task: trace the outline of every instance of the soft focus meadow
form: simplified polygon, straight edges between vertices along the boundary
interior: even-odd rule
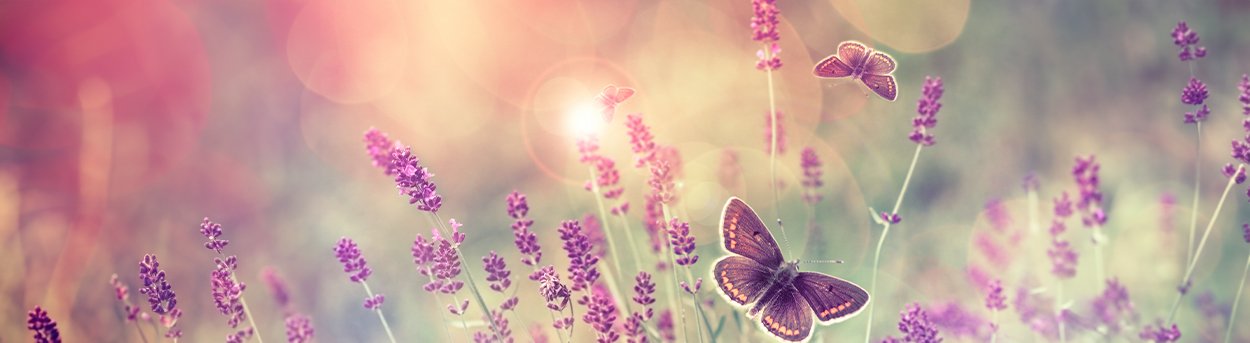
[[[737,195],[758,210],[789,259],[846,263],[803,263],[801,269],[834,275],[872,290],[868,309],[845,322],[813,329],[812,342],[1250,341],[1250,301],[1240,295],[1250,261],[1250,199],[1244,172],[1250,153],[1250,2],[1237,0],[1171,1],[687,1],[346,1],[322,0],[208,1],[160,0],[42,1],[0,0],[0,342],[241,342],[400,342],[775,341],[717,292],[711,263],[725,254],[717,224],[726,199]],[[858,40],[897,59],[898,100],[888,103],[854,80],[815,78],[812,67],[846,40]],[[634,96],[600,91],[608,85],[633,88]]]

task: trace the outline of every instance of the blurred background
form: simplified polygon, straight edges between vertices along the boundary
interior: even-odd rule
[[[41,304],[57,320],[67,341],[139,341],[126,322],[108,279],[115,273],[131,286],[131,300],[141,303],[136,264],[145,253],[157,254],[179,296],[185,342],[215,341],[230,332],[212,304],[208,281],[215,254],[202,248],[199,222],[206,216],[222,224],[260,334],[276,342],[283,334],[282,314],[260,277],[268,267],[288,281],[293,307],[312,316],[319,342],[384,341],[377,320],[360,306],[364,293],[344,275],[331,250],[341,235],[355,238],[375,271],[370,286],[387,296],[385,310],[401,342],[461,338],[460,329],[444,325],[411,262],[411,239],[432,225],[372,166],[361,134],[372,126],[411,147],[433,174],[445,202],[440,215],[464,222],[466,267],[483,276],[479,257],[497,250],[512,268],[524,318],[548,318],[512,242],[504,197],[514,189],[527,194],[546,263],[567,266],[556,230],[560,222],[596,212],[569,125],[578,108],[610,83],[638,89],[602,133],[603,152],[617,162],[638,232],[647,171],[633,167],[623,115],[640,111],[660,145],[675,147],[682,158],[680,212],[690,219],[702,258],[695,268],[702,277],[722,252],[715,227],[726,197],[739,195],[767,217],[773,213],[765,135],[767,80],[754,66],[759,43],[751,40],[750,1],[343,1],[321,0],[211,1],[8,1],[0,3],[0,342],[26,342],[25,311]],[[1002,278],[1011,304],[1018,291],[1047,297],[1054,282],[1045,253],[1051,198],[1076,188],[1070,172],[1074,156],[1097,154],[1108,211],[1106,269],[1129,290],[1138,327],[1166,316],[1184,267],[1196,159],[1203,169],[1198,223],[1206,223],[1224,183],[1218,168],[1229,161],[1228,142],[1242,136],[1236,81],[1250,70],[1250,2],[1231,0],[1178,2],[781,0],[781,69],[774,75],[786,146],[778,161],[782,217],[794,245],[787,258],[842,259],[847,264],[806,266],[867,286],[878,229],[865,208],[889,209],[897,195],[914,146],[906,137],[925,75],[941,76],[947,85],[933,147],[922,154],[898,224],[885,242],[873,340],[896,333],[897,312],[910,303],[987,319],[978,279]],[[1178,316],[1186,340],[1220,339],[1249,247],[1239,225],[1248,219],[1244,187],[1231,191]],[[862,41],[898,59],[899,101],[886,103],[850,81],[812,78],[810,68],[848,38]],[[1179,93],[1190,73],[1168,35],[1179,20],[1187,20],[1209,51],[1193,71],[1209,85],[1211,113],[1195,156],[1195,126],[1183,124]],[[1104,285],[1093,277],[1088,231],[1071,221],[1068,236],[1082,257],[1076,278],[1066,281],[1073,311],[1085,313]],[[824,200],[811,208],[801,199],[799,151],[811,146],[823,162]],[[999,319],[1006,340],[1047,340],[1011,306]],[[861,340],[866,314],[838,325],[816,328],[816,341]],[[1031,231],[1022,180],[1032,172],[1040,182],[1042,232]],[[943,334],[951,341],[984,341],[989,328],[977,326]],[[718,317],[733,310],[705,284],[703,294]],[[1009,258],[987,257],[985,240],[998,244]],[[520,338],[544,321],[511,324]],[[991,225],[986,208],[1006,216]],[[592,339],[585,326],[578,328],[578,341]],[[1077,337],[1101,337],[1094,327]]]

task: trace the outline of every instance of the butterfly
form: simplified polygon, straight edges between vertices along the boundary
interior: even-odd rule
[[[635,94],[635,89],[624,87],[618,87],[614,85],[607,85],[595,98],[597,104],[604,117],[605,122],[610,122],[614,114],[617,105],[626,100]]]
[[[754,210],[737,197],[731,197],[723,209],[720,226],[723,247],[732,253],[714,262],[713,274],[719,293],[737,307],[751,306],[747,315],[753,319],[762,312],[759,323],[770,333],[786,341],[800,342],[811,337],[814,316],[823,326],[843,321],[860,313],[870,301],[869,295],[865,289],[848,281],[820,273],[798,271],[799,261],[786,262],[775,240]]]
[[[867,87],[886,100],[893,101],[897,99],[897,87],[892,73],[896,68],[897,64],[891,56],[883,52],[874,50],[857,41],[844,41],[838,45],[837,53],[829,56],[817,63],[813,71],[815,76],[823,78],[839,78],[850,77],[855,80],[859,80]]]

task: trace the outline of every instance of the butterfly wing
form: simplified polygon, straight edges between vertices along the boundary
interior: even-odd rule
[[[835,54],[827,57],[816,65],[813,71],[813,74],[818,77],[825,78],[838,78],[851,76],[854,69],[844,62]]]
[[[730,255],[723,257],[714,263],[713,277],[717,282],[718,288],[722,296],[739,305],[745,305],[758,299],[770,285],[771,270],[746,257]]]
[[[866,74],[861,77],[861,81],[869,88],[886,100],[893,101],[897,99],[897,88],[894,77],[890,75],[882,75]]]
[[[783,261],[782,253],[773,237],[754,210],[737,197],[731,197],[727,202],[721,215],[722,241],[723,245],[728,251],[748,258],[771,270],[779,267]]]
[[[780,285],[773,288],[777,293],[768,299],[769,303],[765,307],[761,322],[765,329],[777,337],[787,341],[800,342],[809,338],[813,327],[813,317],[811,313],[812,309],[806,300],[800,296],[796,288],[792,285]]]
[[[869,50],[866,45],[857,41],[850,40],[840,43],[837,49],[838,55],[846,64],[852,68],[859,66],[862,66],[868,56],[868,52]]]
[[[823,274],[810,272],[800,272],[794,280],[794,286],[797,291],[806,301],[822,324],[830,324],[840,322],[850,318],[862,311],[870,300],[869,295],[862,287],[841,279]]]
[[[623,102],[635,94],[636,91],[634,89],[626,87],[617,87],[617,91],[614,97],[615,102],[619,103]]]
[[[885,75],[893,72],[897,67],[895,60],[889,55],[883,52],[878,51],[874,51],[868,58],[864,66],[864,73],[866,74]]]

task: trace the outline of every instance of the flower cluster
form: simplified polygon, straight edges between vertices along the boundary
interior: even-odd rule
[[[483,263],[487,276],[486,280],[490,283],[489,287],[496,292],[502,292],[511,286],[511,273],[508,269],[504,260],[496,252],[492,251],[487,255],[483,257]]]
[[[287,283],[282,279],[274,268],[270,267],[265,267],[262,271],[261,276],[263,281],[272,295],[276,304],[286,312],[290,312],[290,295]]]
[[[601,259],[608,253],[609,244],[607,242],[607,236],[603,229],[602,223],[596,215],[590,213],[586,213],[581,220],[583,231],[589,242],[592,247],[591,254]]]
[[[506,291],[511,285],[511,273],[508,269],[504,260],[496,252],[492,251],[482,259],[490,289],[505,295],[507,298],[500,304],[498,309],[492,310],[489,319],[500,334],[489,332],[475,332],[475,340],[479,337],[492,342],[512,342],[509,321],[503,316],[504,312],[515,308],[519,301],[517,297],[507,295]]]
[[[937,328],[929,319],[927,313],[917,304],[911,304],[904,310],[899,313],[901,317],[898,326],[899,331],[905,335],[901,338],[888,337],[881,342],[895,343],[899,342],[920,343],[938,343],[942,341]]]
[[[668,231],[669,241],[676,259],[675,264],[683,266],[688,266],[692,265],[698,261],[699,256],[694,253],[695,247],[695,238],[691,235],[689,223],[681,221],[677,218],[674,218],[670,221]]]
[[[459,246],[468,237],[458,229],[463,226],[452,218],[449,222],[452,232],[452,237],[448,239],[441,236],[437,228],[431,230],[431,237],[427,239],[419,233],[414,240],[412,251],[413,260],[419,273],[428,277],[430,281],[423,286],[424,290],[431,293],[456,294],[463,288],[464,282],[458,279],[462,271],[462,267],[458,252]],[[458,304],[448,305],[448,309],[452,314],[461,315],[467,310],[469,300],[465,300]]]
[[[371,128],[364,134],[364,140],[366,147],[366,151],[373,160],[373,166],[383,169],[388,176],[394,176],[393,171],[390,167],[392,151],[400,147],[399,143],[389,139],[386,134],[381,132],[375,128]]]
[[[49,317],[47,312],[37,305],[35,308],[28,313],[27,329],[33,332],[33,338],[36,343],[60,343],[61,341],[56,322]]]
[[[297,314],[286,317],[285,321],[286,333],[289,343],[301,343],[310,342],[314,336],[315,332],[314,328],[309,317]]]
[[[640,113],[635,113],[627,115],[626,124],[630,140],[631,148],[635,155],[635,168],[640,168],[654,162],[656,158],[657,147],[650,129],[643,121]]]
[[[114,288],[115,296],[123,305],[127,321],[134,321],[139,318],[141,309],[137,306],[135,306],[129,301],[128,286],[122,282],[117,274],[113,274],[110,279],[110,285]],[[144,318],[147,319],[147,314],[144,312]]]
[[[1137,315],[1126,288],[1115,279],[1106,280],[1106,286],[1101,295],[1095,298],[1092,303],[1093,316],[1100,322],[1100,325],[1105,326],[1109,332],[1118,333],[1124,325],[1124,321],[1130,321],[1135,320]]]
[[[987,286],[988,292],[985,302],[986,308],[992,311],[1001,311],[1007,308],[1006,303],[1006,298],[1004,294],[1004,291],[1001,280],[996,279]]]
[[[390,163],[386,174],[394,175],[396,185],[400,193],[409,197],[409,203],[417,206],[418,210],[435,213],[441,208],[442,198],[437,192],[437,187],[431,180],[434,175],[427,168],[420,165],[420,159],[413,155],[409,147],[392,149]]]
[[[805,202],[813,205],[820,202],[824,197],[819,193],[819,188],[823,185],[821,168],[822,164],[814,149],[810,147],[806,147],[801,154],[801,168],[803,172],[803,176],[802,185],[804,188],[803,198]]]
[[[539,281],[539,292],[546,302],[548,308],[554,311],[561,311],[565,309],[569,303],[571,295],[571,291],[564,284],[560,282],[558,274],[554,271],[554,266],[547,265],[537,271],[538,278],[534,281]]]
[[[1250,224],[1243,224],[1243,239],[1244,239],[1246,243],[1250,243]]]
[[[1060,197],[1054,200],[1054,213],[1055,217],[1050,228],[1050,233],[1052,237],[1052,246],[1046,251],[1052,262],[1052,274],[1061,279],[1069,279],[1075,276],[1076,266],[1078,260],[1078,256],[1068,241],[1061,238],[1062,233],[1066,231],[1066,226],[1063,222],[1073,214],[1073,205],[1069,198],[1068,193],[1064,192]]]
[[[784,154],[786,150],[786,133],[784,125],[784,112],[780,111],[775,112],[775,117],[777,121],[776,126],[776,145],[776,154]],[[773,115],[767,112],[765,114],[764,137],[765,151],[772,151],[773,137],[772,135]]]
[[[215,306],[221,314],[228,316],[227,324],[232,328],[237,329],[239,324],[247,318],[242,302],[242,294],[247,285],[236,280],[235,272],[238,268],[238,261],[236,255],[231,255],[223,259],[219,257],[214,258],[215,267],[210,275],[211,291]],[[215,252],[219,255],[223,255],[223,250],[229,242],[220,238],[223,233],[221,225],[211,221],[206,216],[202,221],[199,231],[207,240],[204,247]],[[241,341],[245,338],[251,336],[253,328],[246,328],[228,336],[230,340]]]
[[[1200,39],[1197,33],[1189,28],[1185,21],[1179,21],[1171,33],[1173,39],[1173,43],[1179,48],[1178,57],[1181,61],[1190,61],[1200,59],[1206,56],[1206,51],[1205,47],[1198,46]]]
[[[575,220],[565,220],[558,231],[568,258],[570,259],[568,270],[572,284],[572,291],[578,291],[588,289],[597,281],[600,274],[596,265],[600,259],[592,253],[593,247],[589,239],[583,231],[580,223]]]
[[[536,234],[529,229],[533,225],[533,220],[526,217],[529,209],[526,196],[516,191],[514,191],[506,197],[507,207],[507,212],[514,221],[511,227],[514,235],[514,243],[523,256],[520,261],[527,266],[536,267],[541,260],[542,255],[541,248],[537,241]]]
[[[1172,324],[1170,328],[1166,327],[1162,324],[1156,325],[1145,325],[1139,335],[1140,339],[1157,343],[1178,342],[1181,336],[1181,332],[1176,324]]]
[[[780,38],[779,32],[777,28],[779,22],[778,17],[779,11],[774,0],[752,0],[753,11],[753,15],[751,19],[752,39],[764,43],[770,51],[767,54],[763,49],[758,52],[760,59],[757,63],[757,68],[764,70],[774,70],[781,67],[781,62],[777,54],[781,51],[776,43]]]
[[[160,315],[161,324],[167,329],[164,337],[171,338],[181,337],[182,331],[176,327],[177,321],[182,315],[181,309],[177,308],[176,294],[167,280],[165,271],[159,268],[159,262],[155,255],[145,254],[139,264],[139,275],[143,285],[139,290],[140,294],[147,295],[152,311]]]
[[[1205,84],[1195,77],[1191,77],[1187,85],[1182,89],[1181,96],[1181,100],[1183,104],[1199,107],[1194,111],[1188,111],[1184,113],[1183,118],[1185,123],[1190,124],[1196,124],[1205,120],[1211,112],[1209,106],[1204,103],[1208,95],[1207,88]]]
[[[1233,140],[1231,144],[1232,148],[1232,157],[1236,160],[1243,164],[1250,164],[1250,76],[1243,74],[1241,81],[1238,85],[1239,95],[1239,100],[1243,109],[1243,128],[1246,132],[1245,136],[1241,139]],[[1234,167],[1232,164],[1228,164],[1224,167],[1225,175],[1230,177],[1234,173],[1244,173],[1244,171]],[[1244,174],[1239,174],[1243,180],[1244,182]]]
[[[654,313],[650,306],[656,301],[653,295],[655,291],[655,283],[651,281],[651,275],[645,272],[639,272],[635,279],[634,294],[632,300],[643,309],[632,313],[624,325],[628,343],[644,343],[648,341],[644,326],[646,322],[652,318]]]
[[[608,343],[618,341],[619,335],[614,328],[617,317],[617,309],[611,297],[606,289],[596,286],[591,293],[592,295],[588,304],[587,303],[588,311],[583,317],[583,321],[590,325],[595,329],[598,343]]]
[[[586,136],[578,139],[577,143],[581,162],[594,168],[594,180],[587,181],[584,187],[587,191],[594,191],[596,186],[606,200],[619,200],[618,204],[610,208],[613,215],[623,215],[628,212],[628,202],[622,197],[625,188],[619,184],[620,176],[613,160],[599,153],[599,145],[596,136]]]
[[[933,134],[926,132],[930,129],[934,128],[937,123],[936,115],[942,106],[940,100],[944,92],[944,85],[941,77],[935,77],[926,76],[922,89],[922,96],[917,102],[917,116],[913,118],[912,123],[913,129],[908,138],[915,143],[930,147],[936,143]]]
[[[1100,226],[1104,225],[1107,219],[1105,213],[1102,208],[1103,195],[1099,188],[1100,181],[1098,174],[1101,165],[1095,160],[1095,156],[1091,155],[1086,158],[1077,157],[1072,172],[1078,188],[1079,196],[1077,206],[1082,212],[1082,223],[1087,227]]]
[[[347,237],[342,237],[338,242],[334,249],[335,255],[344,267],[344,272],[348,274],[349,278],[352,282],[364,282],[372,273],[371,268],[367,266],[367,262],[363,257],[356,243],[351,239]]]

